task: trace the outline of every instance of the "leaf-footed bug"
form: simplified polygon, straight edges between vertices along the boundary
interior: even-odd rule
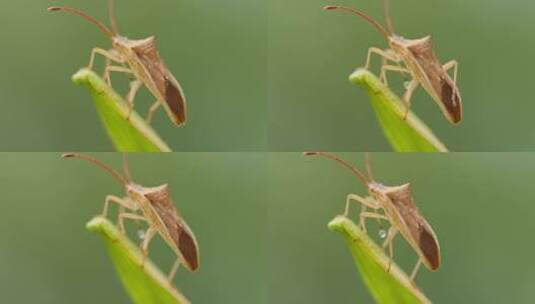
[[[97,26],[101,31],[111,39],[113,49],[109,50],[93,47],[88,68],[92,69],[96,53],[106,57],[106,62],[104,78],[111,87],[110,72],[133,74],[136,79],[130,83],[130,90],[126,98],[129,105],[129,118],[134,106],[134,99],[138,90],[144,85],[156,99],[155,103],[149,109],[146,119],[150,124],[154,113],[160,106],[164,107],[165,111],[173,123],[178,126],[184,124],[186,120],[186,100],[181,86],[165,65],[156,48],[156,40],[154,36],[138,40],[132,40],[119,35],[116,21],[113,12],[113,0],[109,0],[109,14],[112,31],[102,23],[94,18],[79,10],[68,7],[49,7],[48,11],[62,11],[78,15]],[[122,65],[111,65],[112,61]]]
[[[366,231],[365,218],[373,218],[386,220],[391,224],[387,234],[386,239],[383,244],[383,248],[389,247],[390,263],[393,259],[393,241],[398,232],[400,233],[415,251],[419,257],[410,277],[413,282],[422,263],[430,270],[434,271],[438,269],[441,263],[439,242],[436,235],[413,201],[410,182],[399,186],[387,186],[374,181],[368,154],[366,160],[367,176],[350,164],[332,153],[322,152],[305,152],[305,156],[322,156],[336,161],[351,171],[368,189],[369,196],[363,198],[356,194],[349,194],[347,197],[344,216],[348,216],[349,212],[349,207],[352,202],[357,202],[363,205],[360,214],[359,224],[364,231]],[[377,212],[368,212],[366,208],[370,208]],[[385,215],[378,213],[381,209]],[[388,271],[391,268],[389,263]]]
[[[107,172],[121,184],[125,187],[126,196],[122,198],[117,196],[111,195],[106,196],[104,207],[102,215],[107,216],[109,204],[114,203],[119,204],[118,225],[120,230],[125,234],[124,219],[148,222],[149,226],[143,237],[141,249],[145,256],[148,256],[148,245],[157,232],[178,257],[167,277],[171,281],[175,275],[181,263],[190,271],[196,271],[199,266],[199,247],[195,236],[186,222],[179,214],[171,199],[169,186],[166,184],[155,187],[145,187],[133,182],[129,170],[126,154],[123,155],[123,166],[124,176],[99,160],[87,155],[76,153],[66,153],[61,156],[67,158],[77,158],[91,162]]]
[[[412,94],[420,84],[438,105],[449,122],[456,125],[462,120],[462,103],[460,93],[456,83],[458,61],[452,60],[442,65],[434,52],[431,36],[427,36],[419,39],[408,39],[394,33],[389,10],[389,1],[385,0],[384,5],[387,30],[376,21],[361,11],[341,6],[325,6],[324,10],[336,10],[349,12],[362,18],[375,27],[386,39],[390,48],[385,50],[374,47],[369,48],[365,69],[369,69],[371,61],[371,55],[376,54],[382,57],[382,64],[380,76],[381,80],[387,85],[386,71],[392,71],[409,75],[413,78],[407,85],[403,98],[406,108],[404,118],[405,120],[410,109]],[[454,69],[453,81],[447,71],[452,68]],[[398,66],[388,64],[388,60],[398,64]],[[405,67],[399,66],[400,61],[404,63]]]

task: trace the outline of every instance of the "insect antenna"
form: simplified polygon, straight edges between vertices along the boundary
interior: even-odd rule
[[[109,30],[106,26],[99,21],[92,17],[79,10],[73,8],[67,7],[50,7],[49,6],[48,11],[62,11],[67,12],[78,15],[97,26],[102,32],[111,38],[115,36],[113,32]]]
[[[325,152],[305,152],[304,155],[307,156],[322,156],[336,161],[354,173],[360,181],[361,181],[366,185],[367,185],[371,182],[369,178],[367,177],[360,171],[358,169],[334,154]]]
[[[389,33],[394,33],[394,29],[392,20],[391,16],[390,5],[390,1],[388,0],[384,0],[384,12],[387,29],[391,32]]]
[[[383,34],[387,40],[391,35],[392,34],[388,31],[376,21],[361,11],[346,7],[342,6],[326,6],[322,9],[329,10],[334,10],[345,11],[356,15],[366,20],[367,21]]]
[[[111,28],[114,33],[114,34],[118,34],[119,30],[118,31],[118,26],[116,21],[115,12],[114,7],[115,9],[114,0],[109,0],[108,5],[108,9],[109,17]]]
[[[371,154],[368,152],[366,152],[365,155],[366,171],[367,169],[368,178],[373,181],[374,179],[371,167]]]
[[[77,158],[88,161],[98,166],[107,172],[114,178],[121,183],[121,184],[126,185],[128,184],[128,180],[127,180],[113,169],[104,163],[99,160],[87,155],[76,153],[66,153],[62,154],[63,159],[64,158]]]
[[[128,161],[128,155],[127,153],[123,153],[123,171],[125,176],[127,180],[132,181],[132,176],[130,172]]]

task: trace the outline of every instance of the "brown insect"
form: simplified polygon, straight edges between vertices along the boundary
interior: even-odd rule
[[[156,41],[154,36],[138,40],[131,40],[118,34],[118,29],[113,12],[113,1],[109,0],[109,14],[112,31],[97,20],[81,11],[70,7],[49,7],[48,11],[62,11],[78,15],[97,26],[101,31],[111,39],[113,49],[109,50],[93,47],[88,68],[92,69],[96,53],[106,57],[106,65],[104,75],[106,82],[111,86],[110,72],[116,72],[125,73],[134,75],[136,79],[130,83],[130,90],[126,98],[129,105],[129,118],[134,106],[134,98],[140,87],[144,84],[156,99],[155,103],[149,109],[146,119],[150,124],[154,113],[162,105],[173,124],[182,125],[186,120],[186,100],[181,86],[165,65],[156,48]],[[111,65],[112,61],[121,65]]]
[[[106,171],[125,187],[126,196],[122,198],[112,195],[106,196],[102,215],[107,216],[109,203],[117,203],[120,207],[118,215],[118,227],[125,234],[124,219],[148,222],[149,227],[146,231],[140,246],[143,253],[148,257],[148,245],[157,232],[172,249],[178,257],[168,276],[171,282],[181,263],[190,271],[196,271],[199,266],[199,247],[195,236],[186,222],[179,214],[171,199],[169,186],[166,184],[155,187],[145,187],[133,182],[130,173],[125,153],[123,159],[123,166],[124,176],[102,162],[90,156],[76,153],[66,153],[61,156],[67,158],[77,158],[91,162]]]
[[[406,85],[406,91],[402,99],[406,105],[405,119],[411,106],[411,99],[414,91],[420,84],[438,105],[449,122],[456,124],[462,120],[462,103],[460,93],[456,84],[458,64],[456,60],[452,60],[442,65],[439,61],[434,51],[430,35],[419,39],[407,39],[394,33],[393,24],[390,17],[389,2],[385,0],[385,15],[388,31],[376,21],[361,11],[341,6],[325,6],[324,9],[345,11],[356,15],[367,21],[377,29],[386,39],[390,48],[384,50],[373,47],[369,49],[365,69],[369,69],[372,54],[376,54],[382,57],[382,64],[380,78],[387,86],[386,71],[393,71],[412,76],[412,80]],[[447,71],[454,68],[453,81]],[[387,62],[391,61],[399,65],[392,65]],[[399,66],[400,62],[404,63],[405,67]]]
[[[391,261],[393,257],[393,241],[398,232],[402,235],[416,252],[419,258],[411,274],[411,280],[414,280],[418,270],[422,263],[430,270],[434,271],[438,269],[441,261],[440,256],[440,249],[437,237],[430,225],[425,219],[416,206],[412,197],[410,182],[399,186],[386,186],[373,180],[368,153],[366,160],[366,165],[368,176],[365,175],[355,167],[333,154],[324,152],[306,152],[305,155],[310,156],[321,156],[329,158],[338,162],[355,174],[360,181],[368,188],[369,196],[363,198],[355,194],[349,194],[347,197],[344,216],[348,216],[350,203],[357,202],[362,204],[359,223],[362,229],[366,232],[365,219],[368,218],[385,219],[391,224],[382,247],[385,249],[388,245]],[[367,208],[372,208],[375,212],[368,212]],[[381,209],[385,214],[378,213]]]

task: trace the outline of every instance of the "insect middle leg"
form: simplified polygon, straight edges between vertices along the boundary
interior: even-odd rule
[[[393,241],[398,232],[398,231],[395,227],[391,226],[389,229],[387,236],[387,238],[384,242],[382,246],[384,249],[387,245],[389,248],[389,254],[390,258],[387,270],[388,273],[390,270],[394,255],[393,248]]]
[[[359,216],[359,224],[364,232],[366,232],[365,221],[366,216],[363,216],[363,214],[367,214],[366,208],[369,207],[375,210],[379,209],[381,208],[380,204],[376,202],[376,201],[369,197],[363,198],[355,194],[348,194],[347,198],[346,199],[346,204],[344,214],[347,217],[349,213],[349,207],[351,202],[355,203],[357,202],[363,205]]]
[[[407,117],[411,107],[412,102],[411,99],[414,92],[419,85],[419,82],[414,79],[410,81],[406,87],[406,90],[404,94],[402,99],[405,104],[405,112],[402,120],[406,120]]]
[[[113,49],[108,51],[100,48],[93,48],[91,52],[89,65],[88,66],[89,69],[92,69],[94,62],[94,61],[96,54],[99,54],[103,56],[107,59],[107,62],[106,67],[108,64],[110,59],[111,60],[120,63],[121,63],[125,62],[123,58],[114,50]]]
[[[138,91],[142,86],[143,82],[137,79],[130,83],[130,89],[127,95],[126,99],[129,107],[127,116],[127,120],[129,120],[134,107],[134,100],[136,95]]]

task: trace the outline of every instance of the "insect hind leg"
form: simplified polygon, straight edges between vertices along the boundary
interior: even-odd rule
[[[148,112],[145,121],[146,119],[147,124],[151,125],[150,124],[152,121],[154,114],[159,108],[161,105],[161,101],[160,103],[157,99],[152,106],[150,108]]]
[[[171,282],[172,282],[181,264],[181,262],[180,258],[177,258],[174,263],[168,275],[168,281]]]
[[[403,101],[405,105],[405,110],[403,118],[403,120],[406,120],[412,104],[412,95],[419,85],[419,82],[414,79],[410,81],[406,87],[406,90],[403,96],[402,102]]]
[[[444,71],[447,71],[451,69],[452,67],[454,70],[453,81],[456,86],[457,82],[457,78],[458,66],[458,62],[455,60],[451,60],[444,64],[443,67]]]

